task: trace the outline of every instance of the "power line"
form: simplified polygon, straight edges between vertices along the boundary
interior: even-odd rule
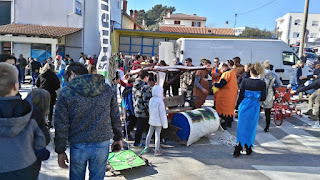
[[[274,2],[275,1],[277,0],[273,0],[269,2],[268,3],[261,6],[252,10],[242,13],[236,13],[236,16],[245,14],[250,13],[257,10],[262,8]]]

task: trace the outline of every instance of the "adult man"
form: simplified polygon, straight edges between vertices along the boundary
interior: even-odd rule
[[[71,56],[67,54],[66,57],[65,57],[69,65],[70,64],[75,61],[70,57]]]
[[[219,69],[220,62],[218,57],[217,56],[214,60],[213,68],[212,69],[212,73],[211,71],[212,75],[212,84],[213,84],[219,81],[221,76],[221,73]]]
[[[302,61],[298,61],[298,62],[294,68],[293,72],[290,79],[289,83],[287,87],[289,89],[293,86],[298,87],[302,87],[303,85],[306,81],[305,79],[307,76],[312,74],[312,69],[307,66],[304,66],[304,62]],[[299,95],[299,99],[303,98],[302,97],[302,92],[300,92]]]
[[[18,59],[19,65],[20,63],[21,77],[22,75],[21,79],[22,83],[25,83],[25,69],[27,65],[27,60],[22,56],[24,55],[20,54]]]
[[[186,101],[188,101],[190,106],[193,107],[192,96],[193,98],[193,91],[195,75],[195,71],[185,71],[180,77],[180,82],[181,92],[184,97]],[[187,58],[185,61],[185,66],[190,67],[192,67],[192,60],[191,58]]]
[[[93,65],[96,66],[98,61],[98,58],[96,54],[94,54],[93,57]]]
[[[300,57],[301,61],[304,63],[308,62],[307,61],[307,54],[304,53],[304,55]]]
[[[54,65],[55,66],[55,70],[54,70],[56,74],[60,72],[60,70],[66,67],[65,63],[63,62],[62,61],[62,57],[59,55],[57,55],[56,58]]]
[[[237,78],[241,76],[243,74],[244,70],[244,66],[240,63],[241,61],[240,57],[235,57],[233,58],[234,66],[233,64],[233,69],[237,74]]]
[[[135,58],[135,60],[132,64],[132,70],[142,69],[140,68],[143,66],[139,65],[143,62],[143,57],[140,55],[136,55]]]
[[[302,114],[309,115],[310,120],[316,120],[318,119],[319,111],[320,102],[320,98],[319,93],[320,95],[320,89],[318,89],[310,95],[308,99],[308,111],[305,113]],[[312,74],[312,78],[315,78],[315,82],[319,77],[320,73],[320,64],[316,64],[315,66],[315,70],[313,76]],[[313,113],[313,106],[315,106],[315,110]],[[308,77],[310,77],[309,75]]]
[[[149,101],[152,96],[150,87],[148,86],[149,76],[148,72],[142,69],[139,73],[139,78],[134,82],[132,91],[133,97],[133,103],[135,116],[137,117],[137,128],[135,136],[135,141],[134,146],[141,146],[143,147],[144,145],[140,143],[142,137],[143,131],[147,132],[148,131],[149,111]]]
[[[122,132],[119,109],[116,98],[113,94],[110,86],[105,83],[105,79],[102,75],[96,74],[89,74],[84,65],[77,62],[70,64],[65,74],[69,83],[60,91],[56,105],[54,121],[55,131],[55,150],[58,154],[58,163],[61,168],[68,168],[65,162],[69,162],[65,152],[67,145],[67,140],[70,144],[70,180],[76,180],[85,179],[85,173],[87,166],[89,162],[90,179],[103,179],[105,175],[105,171],[109,152],[109,141],[113,136],[114,144],[118,144],[122,149]]]
[[[203,62],[202,61],[203,66],[207,67],[207,69],[197,71],[195,76],[195,80],[194,84],[195,84],[193,91],[194,92],[194,96],[199,98],[194,102],[194,107],[196,108],[200,108],[204,103],[209,93],[208,74],[210,72],[211,68],[211,64],[210,60],[202,60]]]
[[[32,78],[33,86],[35,86],[36,80],[38,77],[41,66],[41,63],[37,61],[39,60],[36,58],[31,62],[31,74]]]
[[[7,54],[0,54],[0,62],[4,62],[14,65],[16,64],[16,58],[14,56]]]

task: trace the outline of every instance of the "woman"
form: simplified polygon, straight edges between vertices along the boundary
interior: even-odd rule
[[[194,102],[194,108],[201,108],[201,107],[204,103],[209,93],[208,72],[209,73],[211,69],[203,69],[205,70],[200,70],[196,71],[194,86],[193,93],[194,91],[194,97],[195,97],[199,98]],[[211,67],[211,63],[210,60],[203,60],[203,66],[210,68]]]
[[[52,64],[48,63],[41,69],[41,73],[37,79],[36,84],[36,85],[38,88],[47,90],[50,94],[50,108],[48,116],[48,127],[51,128],[52,128],[52,124],[53,108],[55,104],[57,96],[56,91],[57,90],[60,88],[60,82],[54,71],[54,67]]]
[[[227,64],[223,64],[220,70],[221,70],[222,75],[219,82],[215,83],[214,87],[220,89],[215,93],[214,98],[214,100],[215,108],[217,112],[224,121],[221,125],[223,129],[227,129],[227,127],[231,128],[232,120],[234,116],[235,105],[236,103],[238,90],[236,73],[234,70],[230,70],[230,69]]]
[[[260,76],[263,76],[265,71],[263,65],[260,63],[255,63],[250,69],[250,78],[244,79],[241,84],[240,91],[238,99],[237,106],[239,106],[238,116],[237,139],[237,144],[235,148],[233,156],[236,157],[240,156],[242,150],[243,144],[246,148],[246,152],[249,156],[252,152],[252,148],[254,144],[256,130],[257,128],[260,112],[260,101],[265,101],[266,97],[266,86],[265,82],[260,79]]]
[[[271,113],[271,109],[273,106],[274,89],[275,89],[281,86],[282,83],[281,82],[277,76],[270,70],[270,65],[268,60],[266,60],[263,64],[266,70],[265,73],[265,78],[264,78],[266,85],[266,92],[267,90],[266,100],[263,102],[261,102],[261,107],[264,109],[265,113],[266,122],[266,126],[264,130],[265,132],[269,132],[270,120]]]

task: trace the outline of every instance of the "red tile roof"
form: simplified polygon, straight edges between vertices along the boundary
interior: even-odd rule
[[[196,15],[192,15],[180,13],[175,13],[177,14],[172,14],[171,13],[170,18],[168,17],[164,17],[164,19],[170,19],[183,20],[193,20],[206,21],[206,17],[201,17]]]
[[[205,34],[222,35],[235,35],[234,30],[231,28],[217,28],[199,27],[194,27],[176,26],[167,26],[165,25],[160,27],[160,31],[167,32],[187,33],[196,34]]]
[[[4,25],[0,26],[0,34],[6,34],[19,35],[36,36],[50,38],[57,38],[65,36],[79,31],[83,29],[81,28],[64,27],[50,26],[35,25],[25,24],[7,24],[9,25]]]

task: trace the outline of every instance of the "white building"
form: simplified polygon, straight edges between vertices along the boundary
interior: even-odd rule
[[[171,14],[171,12],[169,12],[168,11],[167,16],[163,17],[163,22],[159,24],[162,26],[165,25],[173,26],[178,26],[195,27],[205,27],[206,23],[206,17],[202,17],[198,16],[195,14],[191,15],[180,13]]]
[[[295,44],[299,43],[301,39],[302,25],[303,17],[303,13],[287,13],[287,14],[281,17],[276,20],[276,27],[277,37],[285,42],[290,45],[291,44]],[[306,43],[307,47],[314,46],[318,44],[320,40],[320,14],[313,14],[309,13],[308,15],[307,28],[307,34]]]
[[[243,30],[244,32],[247,27],[245,26],[243,27],[236,27],[234,30],[235,36],[240,36],[238,35],[242,34]]]
[[[54,55],[58,49],[58,54],[63,55],[69,54],[74,60],[78,60],[80,52],[91,55],[96,54],[98,55],[100,51],[100,41],[98,17],[98,4],[99,0],[15,0],[0,0],[0,26],[0,41],[0,54],[3,50],[3,44],[11,41],[11,52],[17,55],[22,54],[26,57],[37,57],[40,61]],[[121,28],[121,0],[110,0],[111,6],[111,28]],[[19,29],[14,28],[19,26]]]

